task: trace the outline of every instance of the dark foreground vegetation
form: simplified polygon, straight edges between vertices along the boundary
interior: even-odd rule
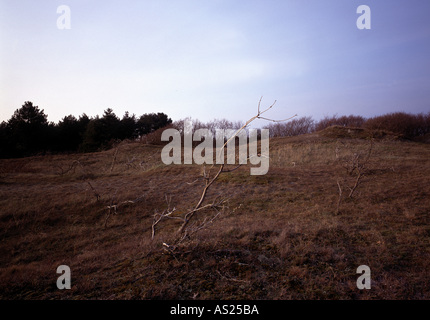
[[[221,175],[207,194],[207,202],[220,197],[227,198],[223,211],[215,220],[173,248],[179,221],[173,218],[192,208],[199,199],[204,181],[201,174],[207,170],[197,165],[163,165],[160,154],[162,146],[138,142],[122,142],[109,150],[93,153],[59,154],[0,160],[0,299],[430,299],[430,145],[407,140],[396,134],[385,132],[383,117],[349,127],[340,124],[320,131],[293,137],[273,137],[270,141],[270,170],[265,176],[249,176],[250,165],[245,165],[234,171]],[[71,290],[59,290],[56,285],[58,265],[68,265],[71,270]],[[371,289],[358,289],[356,283],[359,276],[356,271],[360,265],[368,265],[371,271]],[[170,218],[157,225],[154,236],[152,228],[156,214],[169,208],[177,208]],[[207,213],[201,210],[195,218],[204,219]],[[409,117],[389,115],[384,117]]]
[[[82,152],[91,152],[108,149],[113,146],[115,142],[127,139],[135,139],[172,123],[171,119],[164,113],[150,113],[137,117],[126,112],[121,119],[109,108],[105,110],[103,116],[91,118],[84,114],[77,118],[72,115],[66,116],[56,124],[48,121],[48,116],[31,102],[27,100],[21,108],[16,110],[11,118],[6,122],[2,122],[0,126],[0,158],[6,158],[21,157],[47,153]]]

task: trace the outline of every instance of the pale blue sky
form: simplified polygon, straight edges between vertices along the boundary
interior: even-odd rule
[[[166,112],[174,121],[189,116],[205,121],[217,118],[245,120],[254,115],[259,98],[263,95],[263,106],[278,102],[266,116],[279,119],[296,114],[317,119],[325,115],[362,115],[367,117],[397,111],[416,113],[430,111],[430,1],[424,0],[294,0],[146,0],[141,1],[27,0],[0,0],[0,121],[6,120],[26,101],[32,101],[48,114],[48,120],[56,122],[66,115],[100,115],[109,107],[120,117],[127,111],[139,115],[151,112]],[[367,4],[371,10],[371,30],[359,30],[356,25],[358,5]],[[68,5],[71,11],[71,29],[60,31],[57,27],[59,5]]]

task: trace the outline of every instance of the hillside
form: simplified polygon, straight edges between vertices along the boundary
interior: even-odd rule
[[[110,150],[97,153],[41,156],[18,159],[0,160],[0,299],[430,299],[430,184],[430,144],[400,140],[388,134],[377,135],[372,145],[368,136],[350,129],[329,128],[322,132],[289,138],[273,138],[270,142],[270,170],[265,176],[249,176],[250,164],[220,175],[208,192],[207,203],[219,197],[226,200],[224,209],[211,224],[182,241],[172,251],[162,244],[173,245],[180,222],[175,219],[166,219],[157,224],[154,239],[150,239],[154,214],[173,207],[178,217],[198,203],[204,183],[201,165],[164,165],[161,161],[161,146],[124,142]],[[59,290],[56,286],[58,265],[68,265],[72,269],[71,290]],[[365,264],[371,268],[371,290],[358,290],[356,268]]]

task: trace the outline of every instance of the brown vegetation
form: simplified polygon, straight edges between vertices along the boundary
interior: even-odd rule
[[[270,124],[266,127],[270,129],[271,133],[271,137],[278,137],[295,136],[310,133],[319,132],[334,127],[344,127],[350,129],[349,133],[354,132],[363,132],[367,134],[371,133],[376,136],[381,135],[394,135],[406,139],[418,141],[427,141],[430,133],[430,113],[424,114],[410,114],[403,112],[396,112],[374,117],[367,119],[361,116],[350,115],[348,116],[327,116],[315,122],[311,117],[303,117],[284,123],[280,123]]]
[[[410,139],[423,136],[430,133],[430,113],[426,114],[428,115],[420,114],[414,115],[401,112],[391,113],[384,115],[368,119],[365,123],[364,126],[369,129],[381,129],[392,132],[396,134],[400,135],[405,138]]]
[[[428,144],[402,141],[387,133],[376,138],[366,165],[366,173],[351,197],[345,196],[338,211],[339,192],[338,177],[345,177],[345,168],[337,159],[346,159],[355,153],[365,154],[369,148],[369,130],[333,127],[321,132],[286,138],[272,138],[270,142],[270,170],[265,176],[250,176],[248,165],[221,176],[208,191],[208,198],[228,197],[227,209],[209,226],[198,231],[173,251],[163,250],[163,243],[171,244],[178,226],[174,219],[165,220],[152,239],[152,227],[155,214],[176,207],[171,216],[186,214],[197,203],[206,182],[201,178],[201,167],[196,165],[163,165],[160,155],[162,146],[137,143],[122,143],[112,150],[89,154],[62,155],[0,160],[0,299],[430,299],[430,221],[430,149]],[[63,264],[70,266],[72,290],[58,290],[56,268]],[[371,268],[372,289],[358,290],[356,268],[364,264]]]

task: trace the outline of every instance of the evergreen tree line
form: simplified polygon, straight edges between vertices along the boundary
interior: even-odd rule
[[[121,119],[117,116],[111,108],[105,109],[103,116],[89,117],[84,113],[77,118],[72,115],[66,116],[57,123],[48,122],[48,116],[30,101],[26,101],[22,107],[16,110],[10,119],[0,124],[0,158],[24,157],[38,154],[72,152],[92,152],[110,148],[115,141],[127,139],[135,139],[172,123],[171,119],[164,113],[147,113],[137,117],[126,112]]]

